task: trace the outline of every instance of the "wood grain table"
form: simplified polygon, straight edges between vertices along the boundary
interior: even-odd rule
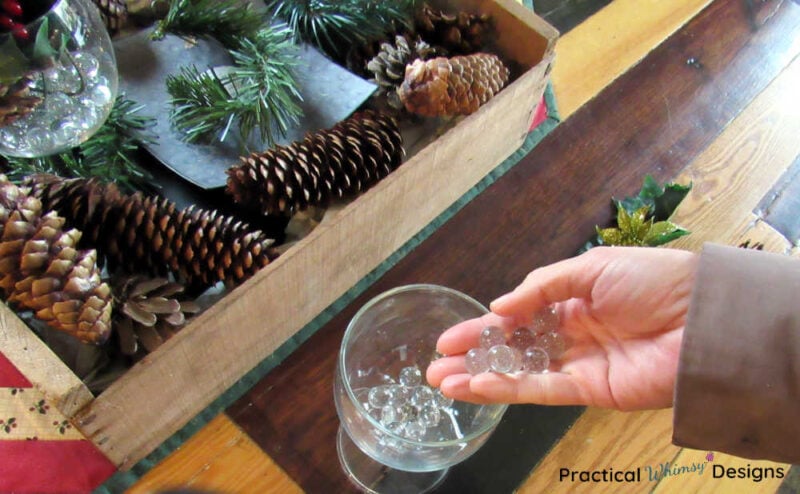
[[[151,492],[184,486],[216,492],[353,492],[338,463],[334,442],[338,421],[331,394],[336,355],[347,322],[366,301],[385,290],[408,283],[436,283],[462,291],[485,303],[514,287],[532,269],[573,255],[592,236],[595,226],[612,222],[611,198],[633,195],[648,173],[661,182],[693,183],[692,191],[672,219],[693,233],[669,246],[697,251],[705,241],[736,245],[744,241],[763,243],[765,249],[799,257],[800,213],[800,4],[789,0],[614,0],[564,34],[559,42],[552,79],[562,123],[528,155],[473,200],[339,312],[257,384],[132,486],[128,492]],[[576,407],[512,406],[488,443],[478,454],[452,469],[439,492],[777,492],[793,492],[797,484],[779,479],[749,480],[712,477],[711,472],[672,475],[630,483],[572,482],[560,479],[559,470],[587,471],[686,466],[705,461],[707,453],[671,445],[671,410],[626,413]],[[789,466],[716,454],[713,461],[726,467]]]

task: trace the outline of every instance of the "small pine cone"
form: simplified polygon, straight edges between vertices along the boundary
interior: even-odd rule
[[[399,97],[409,112],[425,116],[442,116],[467,115],[474,112],[501,90],[508,81],[509,71],[496,55],[484,53],[453,57],[452,58],[438,57],[427,61],[417,60],[406,68],[405,80],[398,91]]]
[[[237,203],[258,208],[266,214],[292,214],[311,206],[327,206],[331,200],[351,196],[364,191],[386,176],[401,164],[403,155],[402,140],[395,118],[369,111],[358,113],[328,129],[309,134],[301,141],[297,141],[287,146],[277,146],[261,154],[257,153],[241,158],[241,162],[228,170],[227,191]]]
[[[171,272],[179,282],[191,287],[210,286],[222,280],[229,288],[240,284],[279,255],[270,245],[274,242],[263,233],[232,217],[191,207],[179,211],[171,201],[158,197],[145,197],[140,193],[125,195],[113,184],[103,184],[94,179],[63,179],[51,176],[39,175],[30,178],[33,194],[41,199],[46,207],[58,211],[74,226],[85,232],[85,241],[96,248],[111,272],[144,273],[156,276],[165,276]]]
[[[115,325],[121,350],[124,355],[134,355],[141,351],[152,352],[184,326],[187,322],[187,316],[199,312],[199,307],[193,301],[182,300],[180,296],[184,291],[184,285],[172,282],[165,278],[150,278],[134,275],[119,277],[113,284],[113,292],[116,300]]]
[[[80,251],[76,248],[82,234],[77,230],[63,231],[65,220],[52,211],[44,215],[41,202],[0,175],[0,277],[0,286],[6,299],[13,305],[33,311],[36,317],[54,328],[68,333],[86,343],[102,344],[109,336],[112,301],[110,287],[101,281],[95,250]]]
[[[10,85],[0,83],[0,127],[12,124],[14,121],[27,115],[43,102],[43,98],[30,95],[30,88],[33,81],[28,77],[23,77]]]
[[[420,39],[416,39],[410,43],[406,37],[397,35],[394,44],[386,43],[381,44],[380,52],[367,64],[367,68],[372,74],[382,93],[387,95],[388,102],[393,108],[400,109],[404,107],[397,94],[397,90],[404,81],[406,66],[417,59],[426,60],[433,56],[434,50],[425,42]]]
[[[445,49],[450,55],[466,55],[478,52],[484,49],[493,30],[491,19],[488,14],[472,14],[463,12],[453,15],[431,8],[428,4],[425,4],[418,10],[414,20],[415,32],[431,45]]]
[[[105,25],[110,34],[116,34],[124,27],[128,17],[128,6],[126,0],[92,0],[94,4],[98,7]]]

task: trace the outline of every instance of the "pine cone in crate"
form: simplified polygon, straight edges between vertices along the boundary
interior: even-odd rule
[[[30,94],[30,88],[33,81],[28,77],[22,77],[17,81],[9,85],[0,83],[0,127],[12,124],[14,121],[27,115],[43,102],[43,98]]]
[[[128,8],[126,0],[92,0],[99,10],[105,25],[110,34],[116,34],[124,27],[128,17]]]
[[[102,183],[94,179],[65,179],[43,175],[37,175],[28,179],[32,185],[32,193],[43,201],[45,207],[58,211],[74,226],[84,231],[85,241],[96,248],[112,274],[117,271],[162,276],[172,273],[178,281],[192,287],[209,286],[221,281],[230,287],[240,284],[279,255],[271,246],[273,242],[265,234],[230,216],[193,207],[177,210],[176,205],[167,199],[137,193],[130,195],[122,193],[115,185]]]
[[[178,283],[172,282],[165,278],[150,278],[133,275],[118,277],[113,285],[116,302],[115,325],[122,353],[126,355],[134,355],[141,351],[152,352],[184,326],[187,321],[187,315],[196,313],[200,310],[193,301],[181,300],[180,296],[186,287]]]
[[[491,19],[488,14],[473,14],[462,12],[455,14],[449,14],[431,7],[424,3],[416,14],[414,24],[416,33],[432,46],[444,48],[451,55],[465,55],[475,53],[483,50],[493,31]]]
[[[400,109],[404,106],[397,95],[397,90],[404,80],[406,66],[417,59],[426,60],[433,56],[434,50],[425,42],[418,38],[410,42],[405,36],[397,35],[394,44],[382,43],[380,51],[366,66],[379,86],[380,92],[386,95],[388,102],[393,108]]]
[[[56,329],[69,333],[84,342],[99,344],[104,342],[109,335],[112,306],[110,287],[101,281],[95,250],[78,250],[77,246],[82,234],[77,230],[64,230],[65,219],[52,212],[46,213],[40,201],[9,181],[4,175],[0,175],[0,286],[6,299],[14,306],[33,311],[36,317]]]
[[[458,56],[450,58],[440,57],[425,61],[417,60],[407,67],[404,81],[397,92],[407,111],[425,116],[442,116],[467,115],[474,112],[503,88],[509,79],[509,70],[495,54],[479,53],[466,56]]]
[[[301,141],[294,142],[287,146],[277,146],[263,153],[255,153],[241,158],[241,162],[228,170],[227,191],[237,203],[256,208],[267,214],[291,214],[311,206],[327,206],[331,200],[351,196],[364,191],[386,176],[401,164],[404,153],[401,136],[394,118],[370,111],[358,113],[328,129],[309,134]]]

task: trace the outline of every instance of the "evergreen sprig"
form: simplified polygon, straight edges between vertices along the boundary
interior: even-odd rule
[[[264,23],[264,16],[255,10],[250,3],[239,0],[171,0],[168,11],[162,20],[157,23],[151,35],[152,40],[160,40],[168,33],[184,37],[192,36],[197,37],[212,37],[229,49],[238,48],[239,40],[243,38],[254,38]]]
[[[296,64],[295,51],[296,47],[291,40],[291,33],[285,25],[265,26],[251,38],[237,38],[234,49],[229,50],[235,62],[233,68],[225,74],[213,69],[202,72],[193,66],[182,68],[179,74],[169,76],[166,81],[167,89],[172,98],[173,110],[171,117],[174,126],[183,132],[189,142],[208,139],[215,135],[224,141],[234,122],[238,122],[239,132],[245,142],[256,129],[262,140],[271,145],[275,140],[274,129],[283,134],[292,126],[297,124],[302,113],[299,103],[301,99],[291,68]]]
[[[149,130],[155,123],[154,118],[138,114],[142,106],[119,95],[108,118],[102,127],[90,138],[79,146],[55,155],[33,158],[2,157],[4,172],[13,180],[17,181],[28,175],[36,173],[49,173],[69,178],[76,177],[98,177],[105,181],[114,181],[129,190],[134,190],[151,178],[150,174],[137,163],[136,155],[142,144],[152,142],[156,138]]]
[[[349,46],[354,43],[360,44],[384,37],[388,33],[393,31],[400,25],[410,26],[417,0],[401,0],[380,2],[372,0],[265,0],[268,11],[289,25],[297,39],[313,44],[334,59],[341,59]]]

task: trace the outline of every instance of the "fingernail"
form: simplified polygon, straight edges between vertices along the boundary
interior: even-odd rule
[[[507,293],[497,298],[491,302],[490,303],[490,308],[497,305],[502,305],[504,304],[510,299],[511,293]]]

